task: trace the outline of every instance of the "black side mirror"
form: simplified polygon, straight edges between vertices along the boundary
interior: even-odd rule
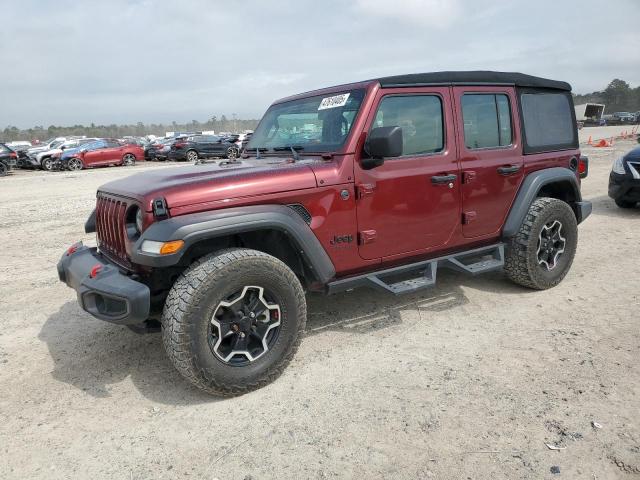
[[[361,162],[363,169],[370,169],[381,166],[384,162],[384,158],[401,156],[403,149],[403,136],[401,127],[397,126],[389,126],[385,127],[378,127],[371,130],[366,141],[364,149],[369,158],[363,158]]]

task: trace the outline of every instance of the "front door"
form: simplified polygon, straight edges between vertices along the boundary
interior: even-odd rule
[[[362,258],[373,259],[399,255],[420,254],[446,245],[459,230],[460,218],[459,177],[450,92],[448,87],[430,88],[416,88],[409,93],[404,89],[386,89],[378,92],[374,109],[367,121],[367,130],[384,126],[401,126],[403,134],[403,155],[393,158],[387,158],[382,166],[366,171],[356,161],[355,174],[357,194],[357,211],[359,238],[359,251]]]
[[[492,236],[499,234],[523,177],[523,161],[521,141],[516,126],[519,122],[515,93],[513,87],[453,87],[458,126],[458,143],[460,151],[460,163],[462,174],[463,237],[470,238]]]

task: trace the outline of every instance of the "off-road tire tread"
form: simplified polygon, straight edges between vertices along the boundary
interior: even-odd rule
[[[565,270],[559,277],[549,284],[541,285],[534,280],[532,271],[529,267],[528,258],[531,253],[527,247],[531,238],[533,226],[537,219],[545,210],[560,206],[566,205],[566,203],[557,199],[545,197],[539,197],[532,203],[518,232],[508,240],[505,255],[505,259],[504,270],[509,279],[517,284],[533,289],[542,290],[553,287],[561,282],[569,271],[570,263]]]
[[[233,248],[223,250],[204,256],[192,264],[175,282],[166,300],[162,318],[162,333],[164,346],[168,356],[175,367],[189,382],[208,393],[218,396],[236,396],[259,388],[274,381],[283,372],[294,356],[301,342],[306,323],[306,302],[303,289],[296,275],[282,262],[274,257],[263,252],[249,249]],[[210,292],[212,277],[223,268],[242,269],[248,259],[257,258],[265,259],[284,275],[294,292],[299,308],[297,312],[290,312],[291,321],[298,321],[296,337],[285,356],[278,362],[257,381],[251,384],[235,385],[221,384],[214,378],[206,374],[205,370],[198,366],[190,345],[188,326],[190,314],[194,306],[199,304]]]

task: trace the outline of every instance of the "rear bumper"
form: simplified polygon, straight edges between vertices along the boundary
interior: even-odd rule
[[[143,322],[149,317],[150,305],[150,292],[147,286],[121,273],[117,266],[108,261],[93,248],[85,247],[81,242],[74,245],[75,249],[72,253],[66,252],[61,258],[57,265],[59,279],[77,292],[78,302],[83,309],[98,319],[118,324],[137,324]],[[89,274],[98,266],[98,273],[93,277]]]
[[[624,175],[611,172],[610,175],[608,189],[608,194],[612,199],[617,200],[640,201],[640,179],[635,179],[630,175]]]
[[[592,212],[592,203],[589,201],[581,201],[576,203],[576,216],[578,224],[584,221]]]

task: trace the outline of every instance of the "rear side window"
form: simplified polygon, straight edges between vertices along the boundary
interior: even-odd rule
[[[372,128],[388,126],[401,126],[403,135],[403,156],[413,156],[423,154],[432,154],[443,150],[444,144],[444,137],[442,103],[440,97],[433,95],[400,95],[398,96],[385,96],[380,103]]]
[[[464,127],[465,146],[470,149],[495,148],[511,145],[512,140],[511,114],[508,95],[500,94],[463,94],[461,102]]]
[[[573,148],[577,147],[577,135],[572,106],[568,94],[560,93],[521,93],[521,106],[526,144],[525,153]]]

